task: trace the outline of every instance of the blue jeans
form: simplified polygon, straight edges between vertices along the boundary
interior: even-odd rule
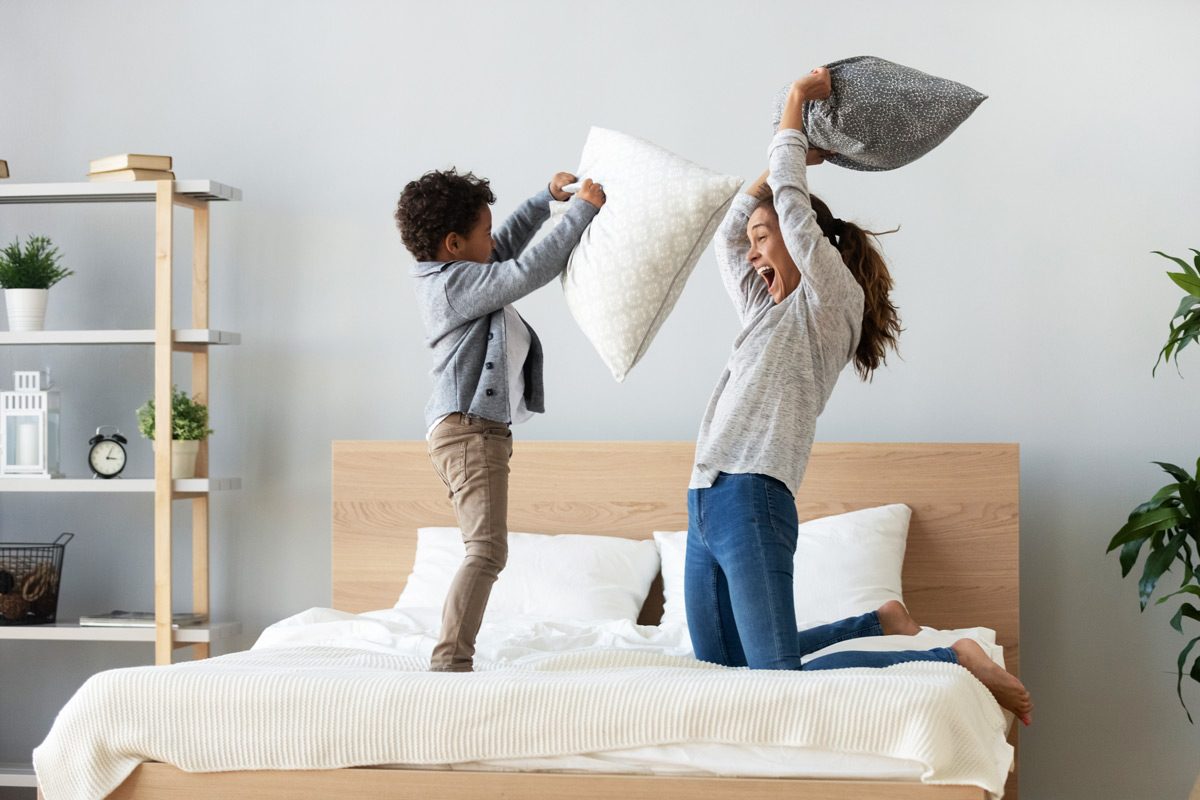
[[[728,666],[747,666],[757,669],[831,669],[853,667],[883,667],[910,661],[958,662],[952,650],[943,647],[922,651],[876,652],[842,652],[815,659],[802,666],[802,657],[832,644],[854,638],[883,635],[876,611],[803,631],[797,631],[793,591],[793,568],[797,539],[798,520],[793,495],[782,482],[764,475],[720,473],[710,488],[688,490],[689,526],[685,567],[685,598],[688,623],[696,658]]]

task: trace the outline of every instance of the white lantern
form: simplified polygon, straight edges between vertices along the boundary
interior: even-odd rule
[[[15,371],[14,376],[15,391],[0,392],[0,474],[7,476],[51,478],[57,476],[59,465],[59,428],[60,400],[58,391],[51,391],[46,376],[38,371]]]

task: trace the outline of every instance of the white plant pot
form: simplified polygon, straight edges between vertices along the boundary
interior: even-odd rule
[[[172,440],[172,479],[195,477],[196,465],[200,442],[196,440]]]
[[[48,295],[48,289],[5,289],[5,299],[10,331],[43,331]]]

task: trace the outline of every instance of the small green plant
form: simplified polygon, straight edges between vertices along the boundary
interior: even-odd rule
[[[177,387],[172,388],[172,424],[173,440],[202,440],[214,432],[208,428],[208,410],[206,406],[197,402]],[[155,408],[153,398],[136,411],[139,431],[145,438],[153,440],[155,432]]]
[[[1183,259],[1168,255],[1159,251],[1153,252],[1176,263],[1184,270],[1180,273],[1167,272],[1167,275],[1186,293],[1171,321],[1169,336],[1156,361],[1152,374],[1156,371],[1158,364],[1163,361],[1169,362],[1174,354],[1177,368],[1179,353],[1189,344],[1200,340],[1200,251],[1191,248],[1194,255],[1194,264],[1189,264]]]
[[[1150,500],[1137,506],[1130,514],[1128,521],[1109,542],[1108,553],[1119,547],[1122,578],[1133,570],[1144,545],[1150,544],[1138,587],[1141,610],[1145,610],[1161,578],[1178,561],[1182,566],[1182,579],[1178,589],[1157,599],[1160,605],[1175,598],[1181,602],[1169,624],[1182,635],[1184,617],[1200,623],[1200,608],[1187,600],[1200,596],[1200,461],[1198,459],[1196,476],[1173,464],[1155,462],[1176,481],[1161,488]],[[1192,718],[1183,699],[1182,686],[1185,673],[1194,681],[1200,682],[1200,653],[1192,662],[1190,670],[1185,669],[1193,649],[1200,641],[1199,635],[1185,645],[1178,656],[1177,671],[1177,694],[1190,722]]]
[[[46,236],[30,236],[24,248],[21,247],[19,238],[0,251],[0,286],[6,289],[48,289],[75,272],[61,268],[59,251]]]
[[[1181,581],[1177,590],[1157,598],[1160,605],[1174,599],[1180,604],[1169,624],[1182,635],[1184,618],[1200,623],[1200,610],[1191,598],[1200,598],[1200,463],[1198,459],[1195,476],[1173,464],[1155,461],[1175,482],[1162,487],[1150,500],[1137,506],[1130,514],[1127,523],[1109,540],[1108,553],[1120,548],[1121,573],[1124,578],[1133,570],[1144,546],[1149,545],[1138,588],[1141,611],[1145,610],[1162,577],[1177,561],[1181,566]],[[1155,363],[1152,375],[1160,362],[1175,359],[1177,369],[1179,353],[1189,344],[1200,340],[1200,251],[1193,249],[1194,264],[1158,251],[1153,252],[1178,264],[1184,272],[1167,274],[1186,294],[1171,320],[1169,338]],[[1185,675],[1200,684],[1200,650],[1193,658],[1192,654],[1200,640],[1197,635],[1184,645],[1177,659],[1177,695],[1190,721],[1194,721],[1183,699],[1183,680]]]

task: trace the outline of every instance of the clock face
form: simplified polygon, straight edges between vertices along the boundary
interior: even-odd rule
[[[105,439],[92,446],[89,455],[89,463],[93,471],[101,477],[114,477],[122,471],[126,463],[126,453],[124,449],[118,442]]]

